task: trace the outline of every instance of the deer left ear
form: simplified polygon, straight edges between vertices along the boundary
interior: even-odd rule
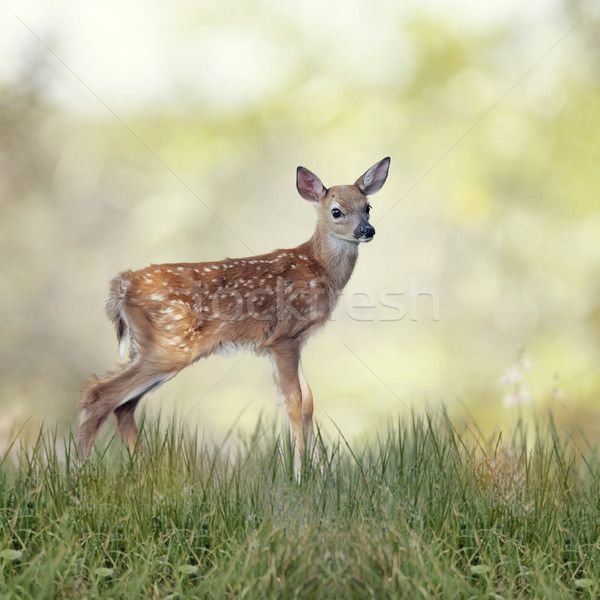
[[[360,189],[365,195],[370,195],[379,191],[384,184],[387,178],[390,162],[391,161],[390,157],[386,157],[373,166],[356,181],[354,185]]]

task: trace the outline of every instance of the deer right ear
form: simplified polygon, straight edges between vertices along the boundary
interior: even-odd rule
[[[297,169],[297,182],[296,180],[297,189],[300,194],[305,200],[313,202],[319,202],[325,195],[327,191],[318,177],[306,168],[299,166]]]

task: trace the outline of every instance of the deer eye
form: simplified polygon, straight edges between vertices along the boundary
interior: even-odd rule
[[[338,217],[339,219],[342,215],[342,214],[341,210],[337,208],[333,208],[331,211],[332,216],[337,219]]]
[[[367,204],[365,208],[365,212],[368,214],[369,214],[371,209],[371,205]]]

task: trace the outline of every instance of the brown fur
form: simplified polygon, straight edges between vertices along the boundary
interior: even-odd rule
[[[359,241],[370,241],[360,231],[375,232],[368,224],[367,194],[379,191],[387,176],[389,158],[371,168],[353,186],[336,186],[327,191],[316,176],[303,168],[298,169],[298,190],[304,198],[317,204],[318,218],[315,232],[310,240],[293,249],[275,251],[264,255],[206,263],[182,263],[153,265],[137,271],[127,271],[112,279],[106,314],[114,324],[121,349],[130,341],[130,362],[100,378],[94,376],[82,386],[78,446],[81,457],[88,457],[100,426],[111,413],[115,415],[119,432],[132,452],[135,447],[138,433],[134,417],[135,408],[144,394],[160,385],[197,360],[215,352],[237,347],[249,347],[258,353],[271,355],[274,366],[276,383],[281,393],[298,449],[313,441],[313,401],[311,391],[302,371],[300,356],[302,346],[311,333],[329,318],[338,297],[351,275],[356,261]],[[331,211],[337,207],[344,217],[334,218]]]

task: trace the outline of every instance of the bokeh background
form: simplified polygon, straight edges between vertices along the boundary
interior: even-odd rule
[[[388,184],[372,199],[375,242],[361,247],[358,265],[331,323],[307,344],[303,362],[316,399],[316,417],[327,436],[340,430],[350,439],[371,435],[399,415],[445,409],[457,419],[469,414],[486,433],[516,417],[551,410],[560,426],[577,426],[591,442],[600,438],[600,305],[600,9],[595,1],[550,0],[526,2],[313,0],[297,3],[250,0],[73,3],[24,1],[2,4],[0,32],[0,449],[21,429],[25,437],[45,421],[64,435],[76,421],[78,385],[91,374],[112,368],[118,356],[113,331],[103,312],[109,279],[121,270],[166,261],[198,261],[260,253],[301,243],[313,233],[314,213],[295,191],[295,168],[302,164],[319,174],[326,185],[350,183],[384,155],[393,157]],[[282,417],[267,360],[239,355],[202,361],[147,398],[143,406],[150,417],[175,415],[210,439],[220,440],[231,429],[253,430],[260,415],[267,424]]]

